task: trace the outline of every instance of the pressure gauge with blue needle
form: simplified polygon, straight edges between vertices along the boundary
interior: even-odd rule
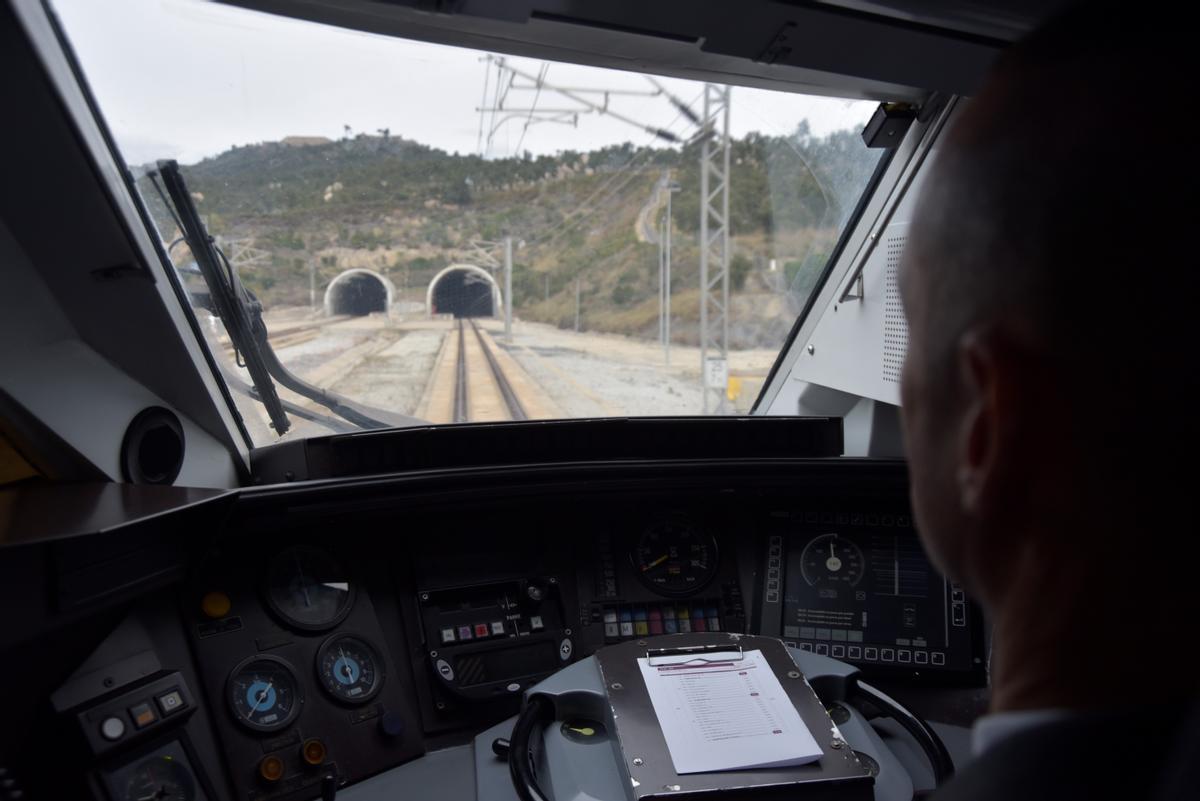
[[[244,661],[230,674],[227,687],[228,698],[235,717],[243,726],[258,731],[274,731],[284,728],[294,720],[303,701],[302,690],[293,668],[285,660],[272,656],[257,656]]]
[[[382,662],[376,649],[364,639],[355,636],[340,634],[327,639],[317,653],[317,674],[322,687],[336,700],[353,704],[364,703],[379,692],[384,678]]]

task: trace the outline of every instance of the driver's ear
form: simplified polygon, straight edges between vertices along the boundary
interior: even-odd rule
[[[1013,421],[1011,370],[1017,366],[1009,361],[1011,354],[994,332],[970,330],[959,339],[957,357],[963,402],[956,448],[956,483],[959,505],[965,515],[976,518],[989,516],[1007,460],[1011,458],[1011,442],[1006,435],[1012,430]]]

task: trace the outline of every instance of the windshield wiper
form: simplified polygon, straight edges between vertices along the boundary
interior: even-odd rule
[[[359,430],[359,426],[351,424],[343,420],[311,411],[299,405],[282,399],[282,405],[287,412],[301,419],[316,423],[328,429],[336,434],[349,433]],[[255,388],[243,380],[222,364],[220,369],[225,381],[231,389],[261,403],[261,398]]]
[[[292,391],[321,405],[356,426],[368,429],[427,424],[424,420],[368,407],[306,382],[283,366],[270,344],[268,331],[262,316],[262,305],[242,284],[232,267],[205,228],[176,161],[158,161],[158,172],[177,213],[176,220],[209,290],[209,302],[225,325],[236,353],[243,356],[253,383],[254,394],[267,410],[273,427],[279,435],[285,433],[291,425],[275,387],[275,381]],[[300,414],[294,404],[290,404],[293,414]]]
[[[289,429],[291,424],[277,393],[253,330],[253,325],[245,298],[245,292],[232,270],[222,271],[219,253],[214,242],[205,229],[175,161],[158,161],[158,171],[175,211],[175,219],[209,290],[209,301],[224,325],[236,352],[241,354],[258,395],[270,418],[272,427],[280,436]]]

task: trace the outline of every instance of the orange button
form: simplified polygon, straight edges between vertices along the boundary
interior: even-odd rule
[[[141,729],[153,723],[157,720],[157,716],[153,708],[147,703],[143,703],[134,706],[129,709],[130,714],[137,728]]]
[[[324,763],[327,752],[327,750],[323,742],[317,738],[313,738],[305,741],[302,747],[301,754],[304,761],[311,766],[318,766]]]
[[[283,761],[280,757],[273,755],[268,755],[261,760],[259,766],[259,772],[263,779],[268,782],[275,782],[283,777],[285,768]]]
[[[208,592],[203,598],[201,604],[201,610],[208,617],[214,619],[220,619],[225,617],[231,611],[231,602],[229,597],[223,592]]]

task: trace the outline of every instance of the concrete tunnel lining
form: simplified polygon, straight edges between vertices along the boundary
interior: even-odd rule
[[[395,289],[391,281],[384,276],[372,270],[360,268],[354,268],[343,271],[330,282],[326,289],[324,297],[324,309],[326,314],[330,316],[346,314],[361,316],[376,312],[388,312],[394,303]]]
[[[472,264],[452,264],[442,270],[433,277],[427,289],[426,306],[430,314],[452,314],[457,317],[499,316],[503,311],[503,299],[499,285],[490,272]]]

